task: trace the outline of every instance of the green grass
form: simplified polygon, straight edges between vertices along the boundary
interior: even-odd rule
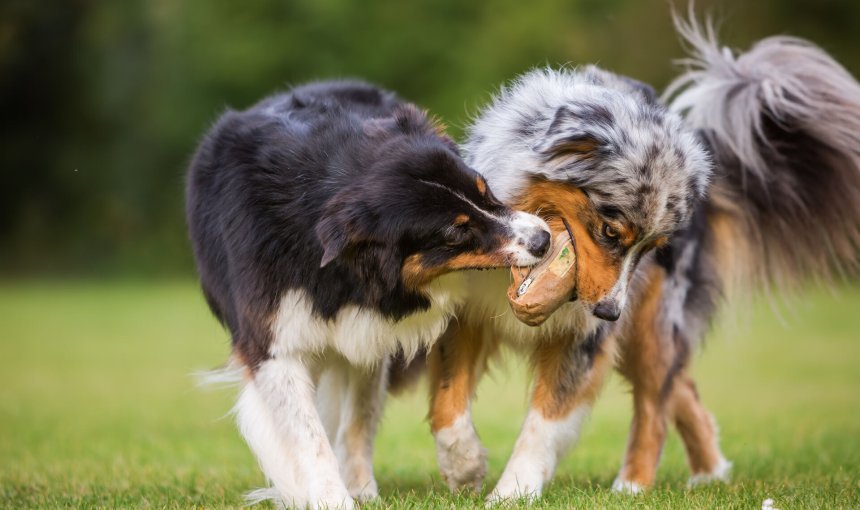
[[[200,392],[188,374],[222,363],[228,352],[228,338],[208,313],[194,283],[156,283],[18,283],[0,286],[0,506],[10,508],[144,508],[241,507],[243,491],[263,484],[262,476],[226,413],[231,406],[232,391]],[[578,448],[564,460],[539,506],[550,508],[760,508],[763,499],[773,498],[778,508],[859,508],[860,498],[860,290],[845,289],[836,294],[815,292],[783,314],[783,325],[767,306],[754,307],[746,324],[725,328],[711,337],[695,368],[701,395],[721,424],[723,449],[735,465],[733,483],[689,490],[683,485],[688,475],[680,442],[673,434],[665,450],[656,488],[645,496],[629,498],[608,491],[622,456],[630,414],[628,397],[619,377],[614,377],[602,396]],[[480,496],[450,496],[437,475],[432,441],[425,419],[425,389],[389,401],[377,446],[377,475],[384,498],[372,508],[443,508],[480,506]],[[474,412],[477,425],[490,454],[490,485],[498,477],[515,440],[528,399],[522,367],[513,359],[495,369],[481,387]]]

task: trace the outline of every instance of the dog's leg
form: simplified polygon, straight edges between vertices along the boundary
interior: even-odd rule
[[[667,430],[668,420],[673,420],[683,440],[692,472],[691,484],[727,480],[732,465],[723,456],[719,449],[717,429],[712,417],[700,402],[693,382],[684,371],[679,371],[676,375],[668,374],[666,368],[652,365],[656,369],[649,372],[641,371],[630,378],[633,385],[634,413],[627,450],[621,471],[613,486],[614,490],[633,493],[638,493],[653,484]]]
[[[719,448],[718,429],[712,416],[701,403],[693,381],[684,371],[675,378],[668,400],[668,405],[676,427],[680,434],[684,443],[692,473],[689,484],[693,485],[718,481],[728,481],[732,464],[725,459]]]
[[[625,456],[622,468],[611,488],[616,491],[634,494],[641,492],[653,484],[667,432],[667,412],[664,400],[659,397],[659,386],[655,389],[640,379],[630,379],[633,384],[633,417]]]
[[[665,272],[656,267],[651,271],[648,286],[643,288],[629,322],[630,326],[620,340],[621,352],[619,370],[631,383],[633,391],[634,414],[623,465],[613,485],[613,490],[634,493],[640,492],[653,484],[665,440],[670,419],[674,419],[684,441],[693,475],[692,482],[726,477],[730,466],[719,451],[715,426],[709,414],[700,403],[692,381],[686,373],[692,347],[690,340],[680,328],[668,326],[661,321],[666,298],[664,294]]]
[[[346,360],[334,359],[329,361],[321,372],[316,387],[316,406],[328,437],[331,444],[335,444],[340,423],[343,400],[347,392],[349,372],[349,366]]]
[[[486,474],[486,454],[471,420],[470,407],[474,391],[486,354],[481,330],[471,326],[452,323],[430,352],[428,359],[430,378],[431,404],[430,415],[431,429],[435,439],[439,466],[442,477],[452,491],[467,488],[479,490]]]
[[[540,496],[543,486],[553,476],[557,463],[578,437],[582,426],[601,387],[606,370],[613,365],[614,339],[597,330],[585,340],[575,343],[564,338],[541,344],[535,351],[534,360],[536,379],[530,409],[509,461],[500,480],[488,498],[488,503],[497,503],[517,498],[533,499]]]
[[[256,455],[263,471],[284,503],[292,507],[331,508],[353,508],[353,502],[339,474],[337,462],[314,403],[314,386],[310,371],[302,360],[293,357],[268,360],[262,363],[242,390],[236,408],[240,431]],[[277,496],[266,490],[250,495],[256,499],[264,499]]]
[[[676,345],[660,322],[661,310],[664,304],[664,292],[665,272],[661,267],[652,266],[649,270],[647,282],[639,291],[626,329],[619,340],[620,356],[619,370],[631,384],[633,400],[633,417],[629,434],[626,453],[621,470],[612,487],[616,491],[637,494],[653,484],[665,440],[668,426],[665,385],[671,383],[672,371],[685,364],[689,353],[686,344]]]
[[[387,361],[372,368],[349,367],[347,382],[342,396],[339,423],[334,442],[334,449],[340,465],[340,472],[351,496],[362,502],[378,497],[378,488],[373,472],[373,444],[378,423],[381,416],[386,390]]]

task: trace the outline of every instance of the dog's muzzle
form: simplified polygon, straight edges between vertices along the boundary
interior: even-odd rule
[[[601,319],[608,321],[617,321],[620,316],[621,308],[618,302],[614,299],[603,299],[596,304],[592,311],[593,315]]]

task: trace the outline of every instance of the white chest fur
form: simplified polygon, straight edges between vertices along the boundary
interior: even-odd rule
[[[353,364],[368,366],[378,363],[387,355],[392,354],[398,345],[402,346],[408,357],[413,356],[421,346],[428,347],[434,343],[444,331],[450,318],[454,315],[466,296],[465,275],[461,273],[452,273],[438,278],[428,286],[427,291],[432,306],[427,310],[412,314],[398,321],[387,319],[376,311],[351,305],[343,308],[332,320],[324,320],[313,315],[311,304],[303,292],[299,290],[291,290],[283,295],[272,328],[274,339],[269,352],[276,358],[321,353],[330,348],[337,351]]]

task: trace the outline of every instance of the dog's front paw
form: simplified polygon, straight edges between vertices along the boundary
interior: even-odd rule
[[[343,491],[336,488],[320,494],[302,494],[282,493],[273,487],[255,489],[245,494],[246,506],[252,506],[268,500],[277,508],[283,509],[298,508],[308,508],[314,510],[355,510],[355,501]]]
[[[511,504],[523,501],[531,502],[540,498],[542,491],[543,481],[541,476],[530,476],[528,474],[520,478],[513,479],[504,475],[496,486],[486,499],[486,507]]]
[[[371,462],[363,459],[352,459],[343,461],[341,469],[341,474],[350,496],[360,503],[368,502],[378,497],[378,486],[373,474],[373,470]]]
[[[438,430],[435,434],[438,461],[441,475],[443,479],[452,491],[467,489],[480,490],[487,470],[487,455],[470,420],[464,416],[460,416],[451,426]]]
[[[352,480],[347,482],[347,486],[350,496],[360,503],[366,503],[379,497],[378,488],[377,483],[371,474],[370,479],[358,480]]]
[[[645,491],[645,487],[637,482],[623,479],[620,476],[615,479],[612,485],[612,491],[623,494],[636,495]]]
[[[344,497],[334,495],[330,496],[323,496],[308,507],[318,510],[354,510],[356,507],[355,501],[349,497],[344,498]]]

